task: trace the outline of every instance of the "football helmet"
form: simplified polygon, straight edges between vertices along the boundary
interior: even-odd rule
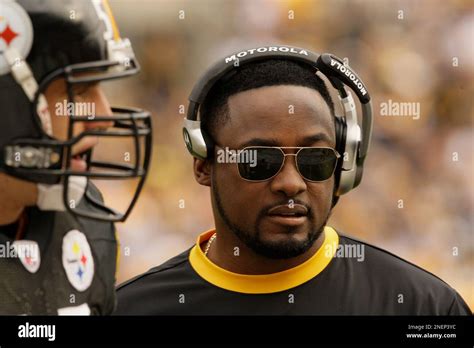
[[[79,216],[106,221],[124,221],[131,211],[143,186],[150,160],[152,144],[151,116],[147,111],[129,107],[112,107],[112,115],[94,115],[76,112],[74,106],[77,100],[76,87],[133,75],[140,70],[129,39],[121,38],[108,3],[101,0],[43,0],[39,1],[23,0],[1,0],[0,17],[0,171],[21,179],[36,183],[38,187],[38,207],[45,210],[67,210]],[[92,179],[125,180],[136,177],[137,184],[129,205],[121,212],[88,195],[87,186]],[[44,93],[56,79],[64,79],[68,96],[67,105],[72,105],[67,114],[68,121],[67,140],[59,139],[53,135],[49,110]],[[127,163],[95,157],[93,147],[79,154],[73,154],[73,146],[86,137],[128,139],[133,150]],[[107,122],[114,125],[106,129],[87,128],[79,134],[73,134],[74,125],[82,122]],[[97,208],[92,211],[81,211],[77,206],[80,199],[87,199]],[[87,167],[85,171],[74,170],[70,165],[75,158],[84,161]]]

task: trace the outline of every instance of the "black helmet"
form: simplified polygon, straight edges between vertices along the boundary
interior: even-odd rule
[[[112,107],[113,115],[79,115],[73,112],[69,113],[68,139],[63,141],[53,138],[49,112],[43,93],[52,82],[60,78],[65,79],[69,102],[74,105],[75,94],[73,86],[79,84],[92,83],[136,74],[139,70],[129,39],[121,38],[107,2],[100,0],[0,0],[0,171],[12,176],[43,185],[62,185],[62,203],[66,209],[77,215],[107,221],[124,221],[135,204],[147,173],[151,151],[151,118],[147,111],[132,108]],[[79,178],[88,183],[91,178],[114,179],[140,178],[130,206],[122,213],[118,212],[89,196],[86,189],[85,197],[97,207],[94,211],[82,211],[68,203],[73,179]],[[132,139],[134,146],[134,164],[126,164],[95,160],[92,148],[81,155],[87,164],[87,171],[73,171],[70,165],[72,146],[85,136],[108,137],[120,137]],[[95,122],[112,121],[114,126],[107,130],[91,129],[74,136],[73,127],[76,122]]]

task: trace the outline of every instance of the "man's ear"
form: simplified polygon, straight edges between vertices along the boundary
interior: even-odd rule
[[[211,161],[207,159],[205,160],[194,158],[193,168],[196,181],[200,184],[204,186],[211,186]]]

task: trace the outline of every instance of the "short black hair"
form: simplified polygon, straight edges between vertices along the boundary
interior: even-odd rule
[[[217,125],[223,125],[229,118],[229,113],[227,101],[229,97],[240,92],[265,86],[284,85],[294,85],[307,87],[318,91],[328,106],[333,117],[335,117],[335,113],[334,104],[324,81],[316,74],[316,70],[307,64],[289,60],[279,59],[271,59],[263,61],[258,61],[246,64],[234,69],[220,80],[212,87],[200,109],[201,129],[215,140]]]

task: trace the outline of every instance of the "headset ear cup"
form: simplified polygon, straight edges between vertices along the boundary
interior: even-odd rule
[[[335,175],[335,183],[333,197],[332,207],[335,206],[339,198],[336,194],[339,188],[341,176],[342,165],[344,160],[344,156],[346,139],[346,131],[347,129],[345,117],[344,116],[336,117],[334,118],[335,122],[336,148],[336,151],[341,155],[336,166]]]
[[[335,119],[335,123],[336,143],[336,149],[341,155],[342,156],[345,149],[346,128],[346,124],[345,117],[343,116],[336,117],[333,119]]]
[[[204,141],[206,145],[206,154],[207,154],[206,158],[208,159],[212,159],[214,155],[214,142],[212,138],[206,131],[201,128],[201,133],[203,137]]]

